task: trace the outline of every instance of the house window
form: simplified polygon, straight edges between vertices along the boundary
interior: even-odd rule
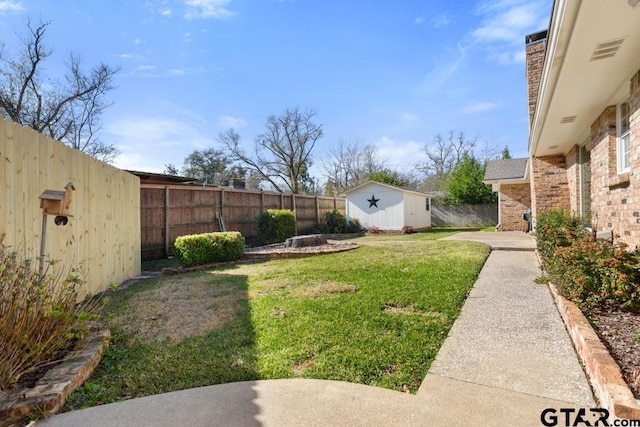
[[[630,170],[630,156],[629,152],[630,146],[630,113],[629,102],[626,101],[618,106],[617,113],[617,169],[619,174],[627,172]]]
[[[430,199],[428,198],[426,198],[426,211],[429,211],[430,209]]]

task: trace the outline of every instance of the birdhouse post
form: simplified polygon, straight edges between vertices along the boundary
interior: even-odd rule
[[[44,263],[46,240],[46,235],[47,217],[50,215],[55,215],[55,225],[66,225],[68,221],[68,217],[72,216],[70,213],[70,208],[72,192],[76,188],[70,181],[63,190],[46,190],[39,196],[40,202],[40,207],[43,213],[41,238],[40,257],[40,266],[39,270],[41,279],[44,271]]]

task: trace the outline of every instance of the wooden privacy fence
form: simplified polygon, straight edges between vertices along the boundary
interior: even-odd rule
[[[52,217],[47,223],[46,234],[45,259],[61,260],[64,268],[81,267],[87,284],[85,292],[94,293],[107,289],[110,282],[120,282],[140,274],[140,197],[139,178],[93,158],[60,142],[5,119],[0,120],[0,234],[5,236],[3,244],[18,251],[35,265],[40,249],[43,217],[39,197],[46,190],[62,191],[69,182],[73,183],[72,201],[69,207],[68,223],[63,226],[55,225]]]
[[[142,259],[146,260],[165,257],[172,254],[172,247],[176,237],[183,235],[222,231],[239,231],[249,240],[257,239],[257,216],[266,209],[288,209],[296,212],[298,234],[305,234],[311,232],[324,216],[325,212],[336,209],[345,214],[345,199],[251,191],[220,187],[209,187],[185,185],[140,184]]]
[[[434,205],[432,208],[432,226],[441,227],[449,226],[453,227],[496,226],[498,219],[498,210],[497,203],[491,203],[493,204],[473,205],[447,206],[438,206]]]

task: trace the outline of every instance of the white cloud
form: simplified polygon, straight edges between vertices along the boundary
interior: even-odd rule
[[[174,77],[179,77],[195,75],[200,74],[204,72],[204,68],[200,67],[196,68],[190,68],[186,67],[180,68],[172,68],[164,70],[159,69],[157,65],[141,65],[133,68],[133,73],[145,77],[153,78]]]
[[[498,41],[502,41],[511,42],[516,41],[521,42],[523,38],[523,34],[539,22],[539,17],[542,11],[539,3],[532,2],[527,4],[519,5],[501,11],[491,18],[484,21],[482,25],[473,32],[473,36],[478,40],[487,42]]]
[[[157,66],[155,65],[141,65],[134,68],[134,71],[148,71],[157,69]]]
[[[143,41],[141,39],[137,38],[133,40],[133,44],[135,45],[139,45],[143,43]]]
[[[488,111],[493,110],[499,107],[499,105],[495,103],[489,102],[471,102],[460,109],[460,112],[466,114],[471,114],[480,113]]]
[[[187,9],[184,15],[186,19],[206,18],[225,19],[233,17],[236,13],[227,8],[227,6],[231,0],[184,0],[184,3]]]
[[[171,16],[172,12],[170,9],[166,8],[162,9],[159,12],[162,16],[169,17]]]
[[[434,92],[441,88],[448,79],[458,71],[466,62],[466,52],[468,48],[460,44],[458,44],[456,53],[451,53],[449,58],[445,61],[439,62],[425,77],[420,84],[420,88],[428,92]]]
[[[410,172],[420,160],[424,157],[423,150],[425,144],[421,142],[412,140],[406,141],[397,141],[387,136],[383,136],[373,144],[381,159],[386,160],[386,166],[393,170],[397,170],[401,172]]]
[[[116,54],[115,56],[121,59],[128,59],[132,58],[132,55],[130,54],[125,53],[121,54]]]
[[[400,113],[399,117],[402,122],[409,123],[413,123],[418,121],[420,117],[416,115],[411,113],[403,112],[404,113]]]
[[[425,21],[424,17],[420,16],[419,16],[415,18],[414,21],[415,24],[423,24]]]
[[[122,153],[115,161],[115,166],[120,168],[146,171],[151,172],[162,172],[165,164],[171,163],[178,166],[182,165],[184,158],[194,150],[200,150],[212,146],[215,142],[207,123],[204,119],[196,114],[181,110],[178,106],[173,106],[176,110],[174,116],[129,116],[114,120],[104,128],[104,136],[106,140],[114,141]]]
[[[18,12],[26,10],[24,6],[23,6],[21,2],[19,2],[8,0],[4,0],[6,1],[0,1],[0,14],[3,14],[7,12]]]
[[[522,45],[525,35],[545,28],[548,24],[549,6],[548,2],[541,0],[530,1],[524,0],[501,0],[497,1],[485,1],[480,3],[477,8],[477,13],[482,17],[480,25],[470,33],[470,37],[473,42],[483,45],[488,50],[491,57],[500,64],[509,64],[522,62],[524,58]]]
[[[441,28],[447,26],[451,23],[451,19],[448,16],[444,15],[440,15],[431,19],[429,23],[431,27],[436,28]]]
[[[224,129],[233,128],[237,129],[241,128],[247,124],[247,120],[229,115],[224,115],[217,118],[216,126]]]

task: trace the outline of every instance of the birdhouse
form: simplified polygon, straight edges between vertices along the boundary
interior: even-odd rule
[[[65,187],[65,189],[60,191],[56,190],[46,190],[39,196],[40,202],[40,207],[43,211],[43,215],[71,216],[69,209],[71,202],[71,192],[76,189],[70,181]]]

